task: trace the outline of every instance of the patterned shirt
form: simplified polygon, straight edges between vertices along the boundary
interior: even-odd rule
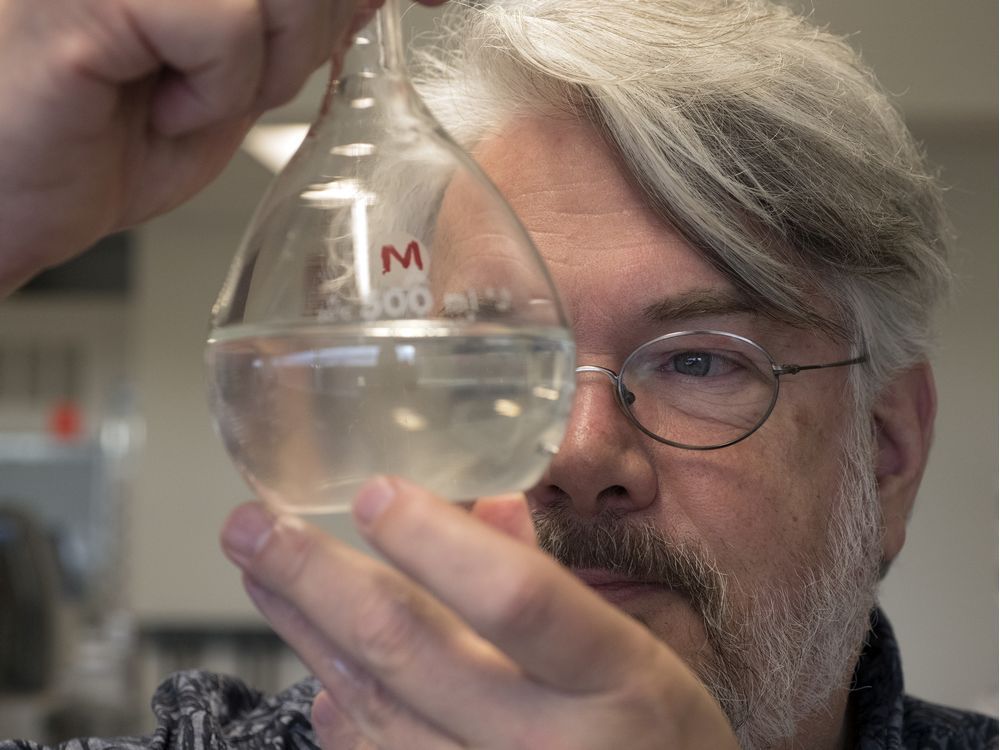
[[[60,750],[313,750],[317,747],[309,719],[311,702],[320,686],[310,678],[271,698],[231,677],[198,671],[176,673],[158,688],[151,704],[158,723],[153,735],[139,738],[73,740],[60,744]],[[856,669],[852,702],[858,729],[858,750],[998,750],[998,724],[995,718],[935,705],[904,695],[898,646],[884,613],[875,610],[868,642]],[[0,750],[45,750],[32,741],[0,741]]]
[[[884,613],[877,609],[872,613],[869,637],[854,675],[852,702],[858,734],[857,750],[996,750],[998,746],[998,723],[996,719],[975,713],[953,709],[919,700],[905,694],[899,648],[892,630]]]

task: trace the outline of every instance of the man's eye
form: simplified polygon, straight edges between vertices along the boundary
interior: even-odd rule
[[[704,377],[708,376],[717,377],[729,374],[738,368],[739,364],[733,358],[717,353],[693,351],[674,353],[668,358],[666,370],[682,375],[697,377]]]
[[[689,352],[674,355],[669,362],[672,369],[681,374],[687,375],[702,376],[709,374],[712,364],[712,356],[705,353],[690,353]]]

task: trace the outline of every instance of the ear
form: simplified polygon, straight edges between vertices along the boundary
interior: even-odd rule
[[[887,568],[903,546],[908,518],[916,496],[926,463],[932,439],[937,397],[930,363],[922,362],[900,373],[885,387],[874,408],[877,446],[876,472],[885,528],[883,543],[883,569]]]

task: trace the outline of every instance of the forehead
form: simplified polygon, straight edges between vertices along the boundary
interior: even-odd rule
[[[515,121],[477,147],[475,155],[525,225],[539,249],[553,277],[571,319],[578,328],[606,325],[613,318],[618,324],[663,299],[698,290],[734,296],[733,286],[698,254],[671,226],[659,218],[646,204],[639,189],[632,185],[618,166],[616,158],[593,128],[581,122],[533,118]]]

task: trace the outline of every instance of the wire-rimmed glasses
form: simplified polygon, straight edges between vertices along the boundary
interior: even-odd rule
[[[576,373],[593,372],[604,374],[613,382],[619,406],[636,427],[654,440],[676,447],[694,450],[711,450],[733,445],[755,432],[769,417],[778,398],[780,377],[805,371],[861,364],[867,361],[867,354],[840,361],[816,364],[779,364],[759,345],[746,337],[722,331],[698,330],[669,333],[642,344],[626,358],[619,373],[601,366],[583,365],[576,368]]]

